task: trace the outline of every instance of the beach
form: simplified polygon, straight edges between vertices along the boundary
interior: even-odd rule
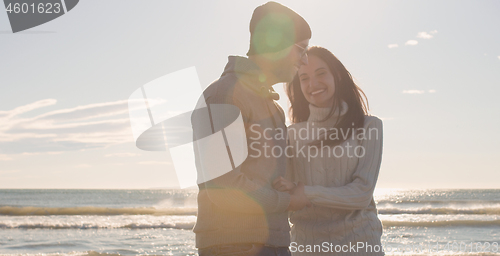
[[[196,220],[196,190],[157,189],[145,190],[29,189],[1,189],[0,194],[0,255],[197,255],[192,230]],[[393,189],[376,189],[375,194],[379,215],[384,227],[382,242],[387,255],[500,255],[500,190],[435,189],[425,190]]]

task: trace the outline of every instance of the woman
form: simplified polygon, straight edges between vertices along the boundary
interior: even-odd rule
[[[315,255],[321,252],[328,254],[355,255],[383,255],[381,244],[382,227],[373,198],[373,193],[380,167],[382,150],[382,121],[376,117],[367,115],[367,107],[362,96],[366,97],[360,88],[354,83],[350,74],[336,57],[327,48],[313,47],[308,50],[308,64],[301,66],[294,79],[286,88],[291,104],[290,115],[293,123],[289,128],[289,145],[293,150],[293,157],[289,159],[288,179],[280,177],[273,184],[277,190],[291,192],[296,186],[294,182],[305,185],[304,191],[312,206],[289,214],[292,225],[292,243],[290,248],[294,255],[311,254]]]

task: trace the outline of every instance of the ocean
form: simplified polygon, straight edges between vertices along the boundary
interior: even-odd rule
[[[0,194],[0,255],[197,255],[192,230],[196,220],[196,190],[155,189],[149,190],[23,189],[1,189]],[[438,190],[376,189],[374,196],[384,229],[382,240],[383,248],[387,255],[500,255],[500,190],[480,190],[458,189]]]

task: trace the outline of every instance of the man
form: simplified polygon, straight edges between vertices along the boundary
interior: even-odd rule
[[[248,149],[248,156],[241,165],[237,166],[231,171],[199,185],[198,206],[198,216],[194,231],[196,235],[196,243],[200,256],[225,255],[290,255],[288,248],[290,244],[288,212],[302,209],[309,203],[304,193],[302,183],[290,194],[272,189],[272,182],[275,178],[285,175],[286,158],[285,154],[286,142],[286,130],[284,113],[281,107],[275,102],[279,97],[272,88],[274,84],[282,82],[291,82],[300,65],[307,63],[306,51],[311,35],[310,27],[302,17],[287,7],[273,1],[255,8],[250,24],[251,41],[247,57],[231,56],[220,78],[207,87],[202,96],[208,108],[217,104],[226,104],[236,106],[241,112],[246,134]],[[203,172],[203,151],[195,146],[195,155],[198,172]],[[192,120],[195,142],[202,118],[193,114]],[[214,126],[222,125],[212,123],[212,129],[215,133]],[[210,116],[210,122],[219,122]],[[225,142],[228,146],[227,137]]]

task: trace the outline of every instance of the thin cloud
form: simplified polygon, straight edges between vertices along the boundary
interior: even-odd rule
[[[54,99],[45,99],[43,100],[37,101],[23,106],[17,107],[9,111],[0,111],[0,117],[3,119],[8,119],[27,112],[37,109],[49,106],[54,105],[58,102]]]
[[[64,152],[59,151],[57,152],[25,152],[20,155],[26,156],[41,155],[43,154],[44,155],[56,155],[64,153]]]
[[[21,172],[18,170],[0,170],[0,174],[8,174]]]
[[[108,154],[104,156],[106,157],[130,157],[139,156],[142,154],[132,153],[114,153],[112,154]]]
[[[420,32],[417,34],[417,38],[429,39],[433,38],[433,35],[430,34],[426,32]]]
[[[428,90],[429,93],[436,93],[436,90],[430,89],[432,90]]]
[[[74,167],[77,168],[88,168],[93,167],[91,165],[87,164],[80,164]]]
[[[154,161],[140,161],[142,162],[138,162],[138,164],[145,165],[171,165],[171,163],[170,162]]]
[[[8,161],[13,160],[13,158],[7,155],[0,154],[0,161]]]
[[[40,108],[53,105],[58,102],[53,99],[46,99],[15,108],[7,111],[0,111],[0,154],[42,153],[53,152],[60,152],[107,147],[111,145],[133,141],[128,114],[128,104],[126,100],[93,104],[51,111],[32,117],[21,115]]]
[[[21,171],[17,170],[0,170],[0,177],[2,181],[6,184],[5,182],[11,180],[18,180],[25,177],[27,175],[24,175],[20,177],[19,172]]]
[[[388,47],[388,48],[392,49],[390,48],[397,48],[398,46],[398,44],[389,44]]]
[[[432,34],[435,34],[439,32],[436,30],[434,30],[429,32]]]
[[[500,56],[497,56],[499,60],[500,60]]]
[[[39,119],[58,120],[85,120],[97,118],[102,117],[114,116],[128,113],[128,103],[127,99],[122,101],[119,101],[102,103],[85,105],[72,108],[53,111],[38,116]]]
[[[425,93],[425,90],[405,90],[401,92],[404,94],[421,94]]]
[[[409,45],[413,46],[418,44],[418,41],[414,40],[408,40],[405,44],[405,45]]]

